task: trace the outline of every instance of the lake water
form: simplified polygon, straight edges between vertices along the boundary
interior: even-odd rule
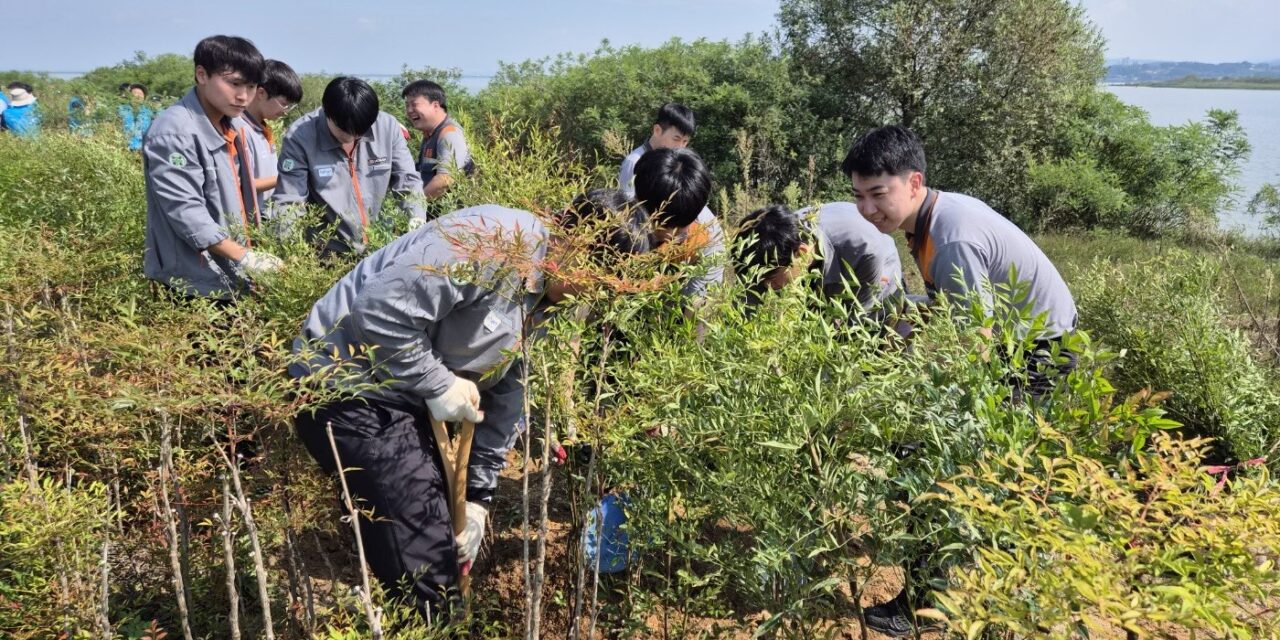
[[[1249,200],[1265,182],[1280,184],[1280,90],[1249,90],[1197,89],[1109,86],[1109,90],[1126,102],[1146,110],[1155,125],[1183,124],[1189,121],[1202,119],[1208,110],[1215,108],[1237,111],[1252,147],[1252,153],[1237,179],[1241,188],[1234,205],[1219,215],[1220,225],[1226,228],[1240,228],[1248,232],[1257,232],[1260,222],[1246,214],[1245,208]]]

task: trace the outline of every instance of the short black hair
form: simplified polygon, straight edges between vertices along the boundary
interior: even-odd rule
[[[864,177],[878,176],[883,174],[901,176],[917,171],[923,174],[926,172],[926,160],[923,145],[915,134],[905,127],[894,125],[889,125],[874,129],[860,136],[853,144],[840,167],[845,176],[857,175]]]
[[[263,81],[259,84],[266,92],[267,97],[283,97],[287,102],[295,104],[301,102],[303,95],[303,89],[300,79],[294,70],[284,62],[273,59],[267,59],[264,65]]]
[[[365,134],[371,129],[379,114],[379,101],[376,93],[368,83],[358,78],[347,76],[341,76],[331,81],[327,86],[322,97],[322,106],[326,115],[341,130],[351,135],[360,136]]]
[[[684,135],[692,137],[696,130],[696,125],[693,110],[682,104],[673,102],[665,104],[659,108],[655,117],[654,123],[665,129],[672,126],[676,127]]]
[[[144,84],[138,83],[130,83],[128,86],[128,90],[131,91],[134,89],[138,89],[142,91],[145,97],[150,94],[147,88]]]
[[[119,84],[117,89],[118,93],[124,93],[130,90],[132,85],[128,82],[124,82]]]
[[[20,88],[29,93],[34,94],[34,90],[33,86],[28,83],[20,81],[15,81],[8,84],[6,88],[11,90],[16,88]]]
[[[592,254],[610,253],[615,254],[636,254],[648,252],[652,247],[647,227],[647,215],[643,209],[635,204],[622,190],[597,188],[578,195],[558,219],[562,228],[571,230],[581,228],[598,227]]]
[[[402,97],[407,101],[413,98],[420,97],[426,98],[428,102],[438,102],[443,110],[448,111],[446,93],[443,87],[438,83],[424,79],[411,82],[404,87],[402,91]]]
[[[196,46],[193,57],[195,65],[203,68],[209,75],[231,71],[240,73],[246,81],[255,85],[262,83],[265,60],[254,44],[244,37],[217,35],[204,38]]]
[[[636,164],[634,186],[636,199],[653,217],[658,226],[665,228],[683,228],[693,223],[707,204],[711,189],[710,175],[703,160],[692,150],[686,149],[656,149],[644,153]]]
[[[736,236],[731,254],[735,271],[739,278],[757,278],[766,277],[777,269],[790,267],[804,239],[797,215],[784,205],[771,205],[752,212],[743,218]]]

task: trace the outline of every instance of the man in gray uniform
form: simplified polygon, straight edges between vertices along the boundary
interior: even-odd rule
[[[253,158],[253,168],[259,208],[265,211],[267,202],[273,193],[277,181],[278,163],[274,137],[270,121],[280,118],[295,108],[302,99],[303,94],[300,80],[290,66],[278,60],[265,60],[263,81],[258,87],[255,96],[243,116],[248,126],[240,131],[248,143],[248,148]]]
[[[182,295],[228,300],[248,289],[252,277],[279,269],[282,263],[277,257],[252,249],[250,228],[260,222],[249,151],[239,132],[248,125],[239,118],[251,100],[263,73],[264,59],[250,41],[238,37],[212,36],[199,42],[194,53],[196,86],[175,105],[163,111],[153,122],[144,139],[142,150],[147,196],[147,207],[143,274]]]
[[[734,265],[739,279],[750,279],[751,302],[756,301],[764,290],[779,290],[806,269],[815,269],[821,273],[820,283],[824,296],[837,296],[847,290],[852,291],[863,309],[870,311],[878,307],[891,306],[904,290],[901,263],[893,238],[879,231],[862,217],[853,203],[835,202],[791,212],[785,206],[776,205],[757,210],[745,217],[735,240]]]
[[[1012,380],[1015,399],[1026,393],[1036,398],[1051,392],[1056,380],[1075,368],[1075,356],[1062,345],[1062,338],[1076,328],[1076,304],[1066,284],[1053,264],[1025,233],[981,201],[965,195],[934,190],[925,186],[926,163],[923,146],[912,132],[900,126],[886,126],[868,132],[855,141],[842,165],[842,171],[852,179],[856,205],[863,216],[883,232],[903,231],[931,296],[944,295],[961,298],[976,294],[989,316],[996,314],[996,293],[1012,290],[1015,285],[1027,288],[1025,297],[1011,301],[1016,308],[1041,323],[1032,338],[1036,345],[1027,355],[1026,380]],[[868,626],[888,635],[901,637],[912,633],[911,608],[905,590],[890,602],[864,610]],[[910,584],[928,584],[928,576],[913,575]],[[913,573],[925,565],[916,562]],[[989,338],[991,329],[980,329]]]
[[[293,348],[298,360],[290,368],[290,374],[339,391],[347,398],[298,415],[295,424],[300,439],[326,472],[337,471],[325,430],[330,424],[352,491],[375,515],[359,521],[370,567],[392,594],[414,601],[421,610],[440,613],[448,607],[447,589],[476,557],[500,470],[521,426],[524,401],[521,366],[508,355],[518,350],[528,319],[541,302],[556,303],[577,290],[574,285],[544,275],[541,267],[548,258],[563,265],[570,249],[534,214],[488,204],[458,211],[428,222],[365,258],[314,305]],[[447,421],[467,420],[476,423],[467,476],[466,531],[454,539],[448,508],[448,497],[430,423],[430,418]],[[643,249],[624,241],[637,235],[604,233],[608,246],[624,254]],[[582,213],[594,204],[584,196],[573,205]],[[643,219],[626,228],[643,228]],[[408,581],[407,594],[399,586]]]
[[[994,314],[996,293],[1013,289],[1015,272],[1018,283],[1028,288],[1026,296],[1011,302],[1032,318],[1043,318],[1043,326],[1033,338],[1044,342],[1055,341],[1076,328],[1077,313],[1074,299],[1061,275],[1040,248],[1011,222],[979,200],[962,194],[938,191],[924,186],[925,157],[922,145],[912,132],[901,127],[889,126],[871,131],[858,140],[843,163],[843,171],[852,177],[856,204],[864,217],[883,232],[904,231],[915,261],[932,297],[941,293],[960,298],[976,292],[988,315]]]
[[[412,126],[423,134],[417,165],[424,185],[424,194],[429,201],[439,198],[453,182],[455,170],[471,176],[475,167],[461,126],[448,114],[446,93],[439,84],[426,80],[418,80],[407,84],[401,93],[405,101],[406,115]]]
[[[324,226],[307,230],[313,238],[324,236],[323,254],[362,253],[368,241],[368,227],[378,220],[382,203],[388,192],[401,199],[401,206],[412,219],[425,219],[425,212],[421,198],[422,183],[405,141],[405,131],[394,117],[379,111],[378,98],[371,87],[361,79],[340,76],[329,83],[323,95],[321,108],[302,117],[291,126],[285,136],[280,156],[278,183],[271,200],[273,210],[291,220],[303,213],[298,209],[307,204],[320,205],[324,210]]]
[[[689,269],[689,278],[682,290],[685,296],[694,299],[705,297],[711,288],[723,281],[726,255],[723,230],[716,217],[706,206],[710,193],[710,175],[700,157],[693,150],[681,149],[661,149],[645,154],[636,165],[634,182],[634,198],[650,215],[653,226],[652,245],[654,249],[670,242],[686,246],[693,266]]]
[[[669,103],[662,106],[657,112],[650,136],[645,143],[635,149],[625,157],[622,163],[619,176],[619,188],[629,195],[634,195],[635,191],[633,183],[636,165],[644,154],[655,149],[682,149],[687,147],[697,129],[693,111],[680,103]]]

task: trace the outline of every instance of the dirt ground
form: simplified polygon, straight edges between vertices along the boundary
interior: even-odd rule
[[[508,629],[521,633],[525,606],[524,535],[522,531],[522,488],[518,457],[513,454],[510,467],[504,471],[491,514],[491,526],[473,578],[472,589],[481,605],[500,604],[497,611]],[[558,468],[553,468],[553,490],[549,508],[546,566],[541,637],[547,638],[568,638],[573,605],[573,595],[578,569],[576,561],[579,533],[574,530],[565,474]],[[597,622],[594,638],[711,638],[748,639],[771,614],[763,610],[736,611],[737,617],[721,618],[688,617],[684,612],[660,610],[646,616],[643,628],[620,632],[613,628],[617,621],[602,616]],[[889,601],[901,590],[903,577],[900,569],[888,568],[876,572],[861,598],[863,608]],[[853,605],[849,601],[847,615],[819,624],[836,638],[859,639],[863,637]],[[531,515],[536,516],[543,475],[539,469],[530,474]],[[626,578],[607,578],[602,581],[602,609],[619,605],[618,589],[610,596],[607,583],[612,582],[615,587]],[[586,638],[590,620],[584,612],[578,637]],[[536,559],[536,532],[530,532],[530,561]],[[942,633],[931,632],[922,634],[925,639],[942,638]],[[889,637],[868,631],[867,638],[874,640]]]

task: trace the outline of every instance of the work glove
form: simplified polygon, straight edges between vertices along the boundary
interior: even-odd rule
[[[484,415],[480,408],[480,397],[478,389],[474,383],[461,377],[455,377],[454,381],[447,391],[435,398],[426,399],[426,403],[431,415],[434,419],[446,422],[455,422],[461,420],[477,423],[483,422]]]
[[[275,272],[283,268],[283,260],[269,253],[251,250],[246,252],[237,264],[241,272],[247,276],[252,277]]]
[[[488,511],[485,505],[474,502],[467,502],[465,506],[465,525],[462,533],[455,537],[458,550],[458,560],[461,571],[464,575],[469,572],[471,563],[475,560],[482,540]]]
[[[408,221],[408,231],[413,231],[423,226],[426,222],[426,217],[411,217]]]

